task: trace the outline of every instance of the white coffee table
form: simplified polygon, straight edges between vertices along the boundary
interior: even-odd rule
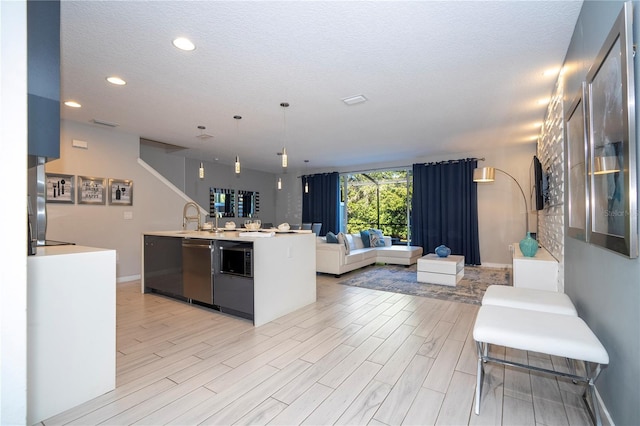
[[[464,275],[464,256],[458,255],[450,255],[447,257],[440,257],[435,254],[427,254],[417,260],[417,282],[437,284],[451,286],[456,286]]]

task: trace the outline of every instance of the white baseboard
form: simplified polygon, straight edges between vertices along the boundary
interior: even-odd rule
[[[126,276],[121,277],[117,277],[117,283],[129,282],[132,281],[139,280],[141,277],[140,273],[136,275]]]
[[[481,267],[494,268],[511,268],[512,266],[512,264],[508,264],[490,263],[481,263],[483,264],[479,266]]]

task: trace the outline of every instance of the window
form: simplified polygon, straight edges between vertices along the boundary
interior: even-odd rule
[[[350,173],[341,175],[341,228],[349,233],[356,233],[363,229],[374,228],[383,230],[384,235],[391,236],[393,244],[408,244],[410,240],[410,213],[412,181],[410,169]]]

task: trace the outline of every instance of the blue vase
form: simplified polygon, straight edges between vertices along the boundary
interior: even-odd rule
[[[530,236],[530,232],[527,232],[527,236],[519,242],[519,246],[522,253],[526,257],[534,257],[538,249],[538,242]]]
[[[436,246],[435,251],[436,255],[443,258],[448,256],[451,252],[450,248],[449,248],[444,245],[441,245],[437,247]]]

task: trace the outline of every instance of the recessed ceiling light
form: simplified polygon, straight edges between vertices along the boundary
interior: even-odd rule
[[[116,85],[126,85],[126,81],[118,77],[114,76],[111,76],[106,78],[106,80],[110,83]]]
[[[195,49],[195,45],[188,39],[183,37],[179,37],[179,38],[174,39],[172,43],[177,48],[186,51],[192,51]]]
[[[80,108],[81,106],[81,104],[75,101],[68,101],[64,102],[65,105],[74,108]]]
[[[343,102],[348,105],[352,105],[365,102],[368,101],[366,97],[362,95],[356,95],[348,97],[342,99]]]

